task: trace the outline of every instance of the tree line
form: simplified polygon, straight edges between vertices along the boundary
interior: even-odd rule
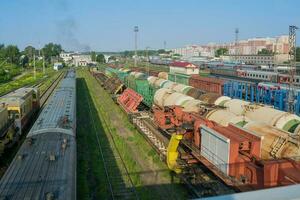
[[[5,46],[4,44],[0,44],[0,61],[16,65],[22,65],[20,66],[25,67],[29,66],[29,64],[34,58],[34,56],[43,56],[46,62],[50,63],[52,58],[58,56],[63,50],[60,44],[51,43],[47,43],[42,49],[36,49],[36,48],[32,46],[28,46],[22,51],[15,45],[9,45]]]

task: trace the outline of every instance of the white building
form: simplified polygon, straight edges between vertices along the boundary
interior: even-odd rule
[[[76,53],[70,52],[63,52],[61,53],[60,54],[60,58],[62,58],[65,63],[66,63],[70,62],[73,58],[73,55]]]
[[[88,66],[90,64],[94,64],[96,63],[92,62],[91,55],[87,54],[83,54],[70,52],[64,52],[60,54],[61,59],[62,58],[65,63],[75,65],[76,67],[81,66]]]
[[[199,74],[199,68],[195,65],[191,63],[187,62],[174,62],[170,64],[170,73],[174,74],[177,73],[189,75],[195,74]]]

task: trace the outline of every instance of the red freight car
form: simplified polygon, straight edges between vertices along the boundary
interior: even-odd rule
[[[208,77],[202,77],[198,75],[192,75],[189,80],[189,85],[191,86],[207,92],[218,93],[216,94],[222,95],[223,93],[223,86],[225,81],[220,79]]]

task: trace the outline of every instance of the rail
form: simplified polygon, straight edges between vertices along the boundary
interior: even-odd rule
[[[114,138],[112,134],[112,131],[109,125],[104,118],[103,123],[107,127],[108,133],[108,140],[113,144],[105,143],[101,142],[98,134],[93,116],[92,117],[91,103],[89,99],[86,94],[87,103],[90,115],[92,120],[91,121],[95,134],[99,150],[104,167],[105,173],[112,199],[139,199],[136,190],[129,173],[122,157],[117,147],[116,146]],[[114,173],[114,169],[118,169],[123,173],[121,177],[119,173]],[[102,116],[104,113],[102,107],[99,107],[100,113]]]
[[[218,178],[203,165],[201,164],[190,164],[183,160],[179,159],[180,164],[183,168],[183,172],[181,174],[177,174],[177,176],[187,187],[191,193],[193,197],[197,198],[217,195],[222,194],[232,193],[233,189],[225,185],[223,181]],[[138,130],[146,140],[153,148],[157,152],[160,157],[162,161],[166,161],[166,156],[167,148],[170,138],[170,133],[163,131],[159,130],[155,125],[152,118],[151,113],[147,112],[139,112],[130,116],[131,117],[131,121]],[[181,148],[180,153],[185,154],[189,152],[184,150]],[[100,81],[96,76],[95,78],[101,87]],[[181,147],[183,147],[185,145],[181,142]]]
[[[60,81],[64,76],[66,72],[61,72],[61,73],[54,81],[43,93],[40,98],[40,102],[41,108],[44,106],[48,99],[51,95],[55,88],[56,88]]]

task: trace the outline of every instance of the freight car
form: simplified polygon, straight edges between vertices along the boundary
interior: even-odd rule
[[[152,101],[154,116],[154,121],[156,125],[166,132],[171,133],[167,131],[176,129],[178,134],[184,138],[175,135],[178,140],[182,140],[182,144],[188,148],[191,156],[206,166],[229,185],[235,186],[242,190],[245,190],[270,187],[300,183],[300,175],[298,168],[300,164],[296,159],[300,154],[297,140],[300,118],[294,115],[259,105],[252,105],[248,102],[233,99],[215,94],[200,94],[198,99],[186,95],[191,88],[166,80],[155,77],[148,77],[149,87],[157,88]],[[173,161],[168,163],[169,167],[175,171],[177,171]],[[265,117],[264,113],[270,113]]]
[[[27,136],[25,140],[0,182],[0,199],[55,199],[59,200],[76,199],[76,109],[76,88],[75,71],[69,70],[58,87],[50,98],[48,103],[43,110]]]
[[[29,123],[32,118],[40,108],[40,104],[39,89],[37,88],[20,88],[1,97],[0,100],[0,156],[4,151],[4,150],[10,147],[17,142],[23,130],[27,128]]]

